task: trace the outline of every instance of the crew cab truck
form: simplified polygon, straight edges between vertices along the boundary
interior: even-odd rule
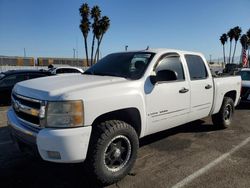
[[[89,169],[89,174],[99,182],[105,184],[111,184],[126,176],[133,166],[135,162],[139,145],[139,138],[211,115],[214,126],[227,127],[231,124],[234,108],[239,101],[240,96],[241,80],[240,76],[236,76],[213,78],[208,65],[202,54],[198,53],[167,49],[149,49],[141,51],[114,53],[106,56],[81,75],[73,75],[57,76],[26,81],[16,84],[12,92],[12,106],[7,113],[8,123],[12,131],[12,136],[21,149],[33,149],[38,152],[42,159],[53,162],[64,163],[75,163],[84,161]]]

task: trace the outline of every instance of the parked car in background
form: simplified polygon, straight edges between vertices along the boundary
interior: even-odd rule
[[[50,69],[49,69],[53,75],[61,74],[66,73],[82,73],[84,72],[81,68],[68,66],[64,66],[66,67],[54,67]]]
[[[239,71],[240,69],[240,68],[239,64],[231,63],[227,63],[229,64],[226,64],[224,69],[223,72],[223,73],[233,75]]]
[[[242,84],[241,97],[241,102],[250,102],[250,68],[244,68],[240,70],[237,74],[241,76],[242,80]]]
[[[11,100],[11,93],[12,89],[16,83],[26,80],[50,75],[52,74],[48,71],[40,70],[12,70],[8,71],[0,73],[0,104],[10,104]]]

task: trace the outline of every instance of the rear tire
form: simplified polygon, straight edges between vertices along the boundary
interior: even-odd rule
[[[234,103],[232,99],[233,98],[228,97],[224,97],[222,105],[219,112],[216,114],[212,115],[212,120],[213,124],[220,128],[225,128],[229,127],[232,121],[232,117],[234,112]]]
[[[138,137],[136,132],[133,127],[123,121],[113,120],[103,122],[98,125],[94,125],[89,146],[88,156],[86,162],[89,169],[92,177],[99,183],[103,185],[108,185],[114,183],[118,181],[128,174],[132,168],[135,162],[137,156],[137,152],[139,145]]]

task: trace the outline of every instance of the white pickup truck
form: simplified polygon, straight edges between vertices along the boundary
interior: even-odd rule
[[[16,84],[12,92],[12,106],[7,113],[9,125],[12,131],[12,136],[22,150],[29,148],[38,151],[41,158],[47,161],[66,163],[86,162],[90,174],[100,182],[106,184],[114,183],[128,174],[135,162],[139,145],[139,139],[147,135],[164,130],[211,115],[215,126],[226,127],[230,125],[235,106],[239,103],[241,84],[240,76],[213,78],[208,65],[202,54],[198,53],[166,49],[149,49],[140,51],[116,53],[108,55],[81,75],[68,75],[48,77],[30,80]]]

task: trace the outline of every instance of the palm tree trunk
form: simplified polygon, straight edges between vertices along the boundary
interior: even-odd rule
[[[103,38],[103,34],[98,41],[98,45],[96,51],[94,60],[97,62],[99,59],[98,60],[99,56],[99,51],[101,42]]]
[[[89,66],[88,52],[87,39],[88,38],[84,37],[85,48],[86,58],[87,62],[87,66]]]
[[[234,51],[233,54],[232,59],[232,63],[234,63],[234,58],[236,49],[237,41],[235,41]]]
[[[231,51],[232,45],[232,41],[230,41],[230,46],[229,59],[229,63],[230,65],[231,55]]]
[[[97,57],[99,53],[99,49],[100,45],[101,41],[100,43],[101,40],[99,38],[98,43],[95,55],[94,61],[97,62],[98,61]]]
[[[250,60],[249,59],[249,52],[250,50],[248,48],[248,56],[247,57],[248,63],[247,67],[249,67]]]
[[[224,62],[224,66],[226,63],[225,50],[225,46],[223,44],[223,50]]]
[[[93,57],[94,53],[93,55],[94,51],[95,37],[95,35],[93,35],[92,44],[91,54],[91,58],[90,63],[91,61],[91,67],[93,64]]]

